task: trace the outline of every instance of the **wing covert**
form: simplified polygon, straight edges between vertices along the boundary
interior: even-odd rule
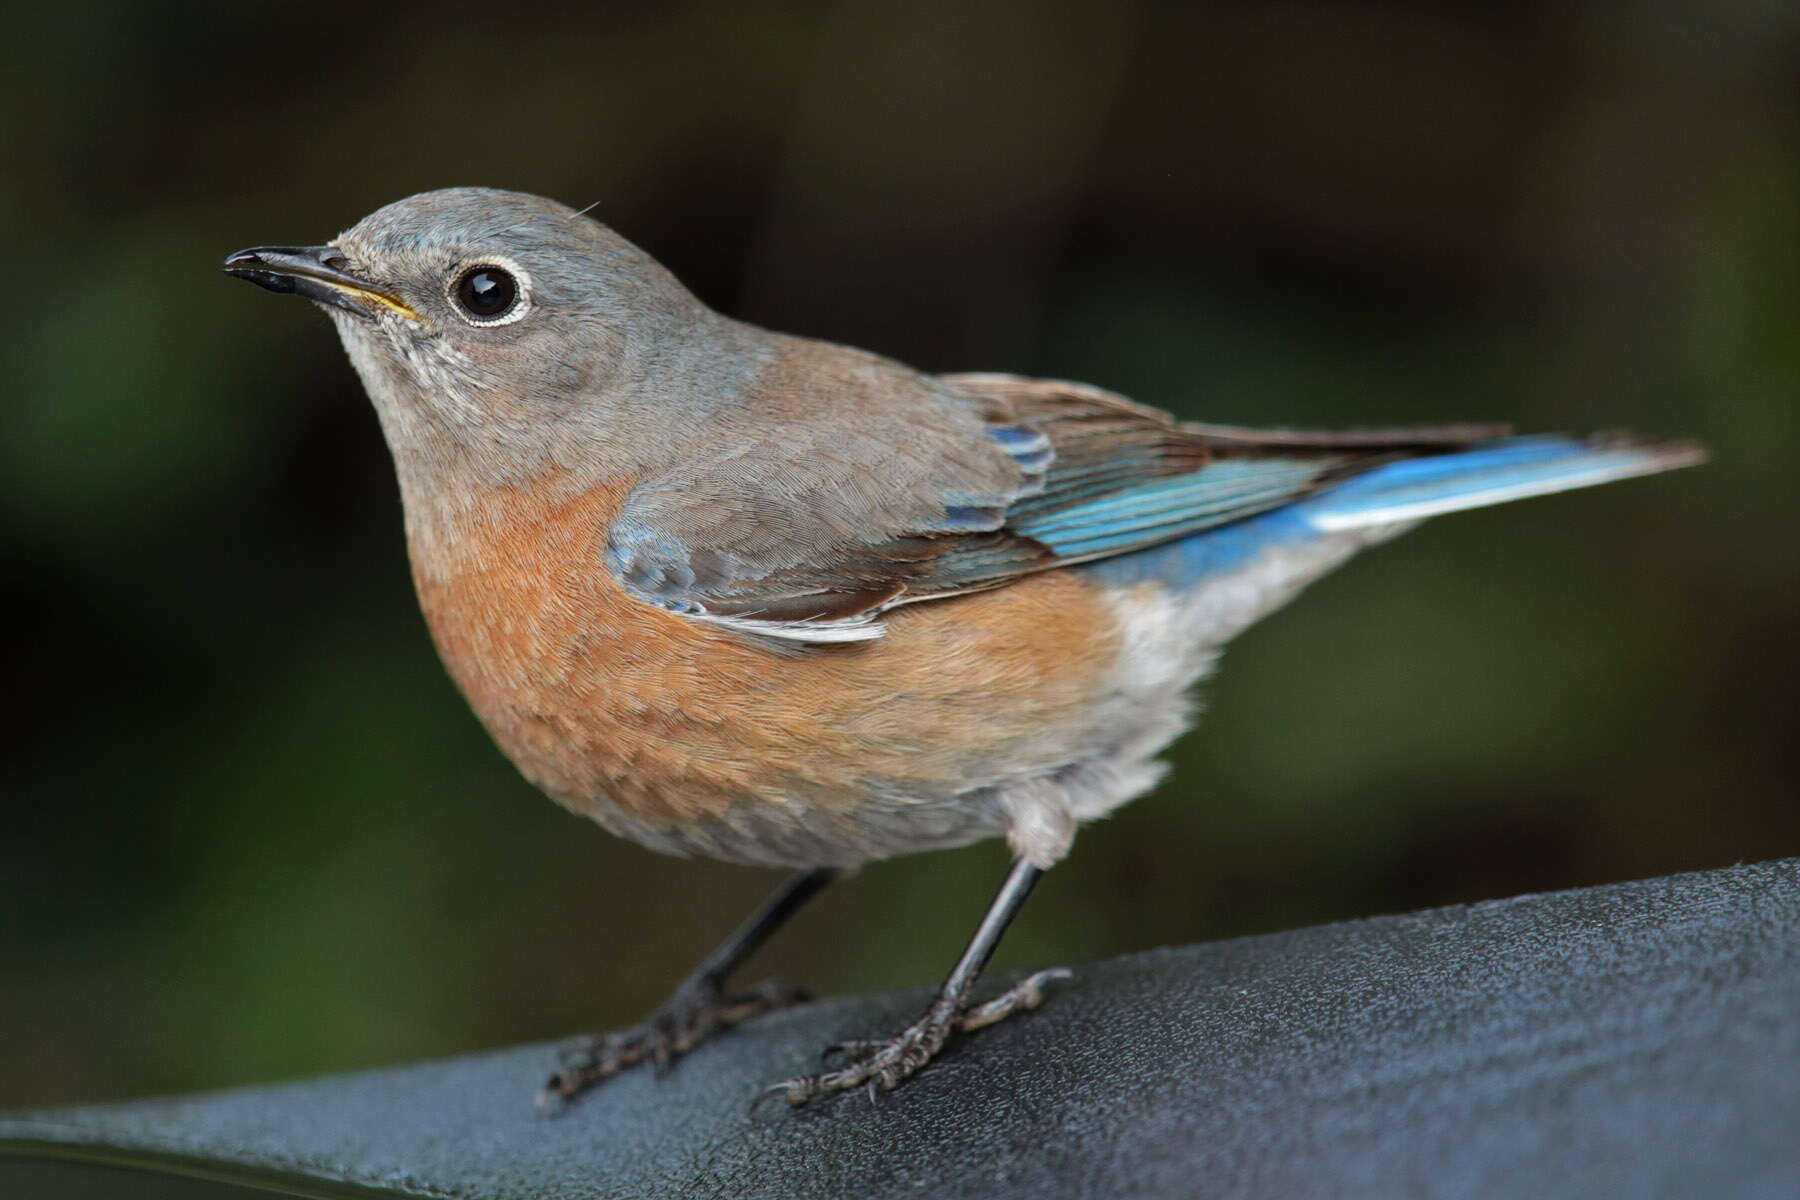
[[[1182,424],[1167,414],[1086,385],[994,375],[962,375],[930,380],[907,373],[858,406],[858,420],[788,421],[756,439],[686,456],[677,470],[643,482],[626,499],[606,548],[606,564],[634,596],[681,615],[780,641],[828,643],[880,637],[880,615],[894,606],[1004,585],[1029,573],[1129,552],[1278,507],[1387,461],[1447,451],[1504,432],[1499,426],[1460,426],[1325,433]]]

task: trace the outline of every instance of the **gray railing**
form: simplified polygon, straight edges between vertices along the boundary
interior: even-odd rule
[[[468,1197],[1253,1196],[1800,1197],[1800,859],[1142,953],[1085,966],[1039,1010],[972,1038],[895,1094],[846,1096],[792,1113],[778,1102],[750,1112],[754,1090],[810,1062],[827,1041],[887,1031],[915,1015],[926,991],[827,1002],[768,1016],[702,1047],[659,1079],[644,1071],[617,1078],[558,1115],[533,1109],[551,1049],[529,1046],[337,1078],[192,1097],[0,1117],[0,1195],[107,1179],[92,1163],[240,1182],[299,1195],[389,1194]],[[120,1195],[151,1195],[142,1175],[116,1177]]]

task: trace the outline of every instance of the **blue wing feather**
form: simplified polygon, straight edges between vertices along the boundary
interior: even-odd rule
[[[1161,479],[1048,513],[1012,522],[1012,529],[1049,547],[1064,559],[1086,557],[1175,534],[1203,529],[1274,508],[1309,490],[1341,466],[1341,459],[1316,457],[1308,460],[1280,459],[1227,460],[1216,462],[1192,474]]]
[[[853,641],[881,634],[880,614],[893,606],[999,586],[1039,571],[1068,566],[1126,579],[1184,580],[1218,572],[1282,538],[1311,538],[1681,465],[1698,457],[1692,449],[1550,438],[1496,440],[1497,428],[1466,426],[1341,432],[1267,431],[1180,424],[1168,415],[1081,385],[990,376],[957,376],[933,383],[842,351],[853,359],[865,404],[851,423],[829,408],[786,415],[779,433],[692,456],[634,485],[608,536],[605,561],[627,590],[648,604],[750,633],[799,641]]]

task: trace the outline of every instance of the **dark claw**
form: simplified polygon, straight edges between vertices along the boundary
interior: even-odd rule
[[[560,1052],[563,1069],[553,1075],[540,1099],[540,1107],[547,1103],[545,1096],[567,1100],[617,1074],[648,1061],[659,1076],[671,1069],[673,1063],[712,1033],[736,1025],[763,1012],[793,1004],[802,993],[769,980],[743,994],[724,999],[716,988],[683,985],[661,1010],[629,1030],[588,1038]]]
[[[617,1036],[613,1034],[586,1037],[572,1044],[561,1047],[556,1051],[558,1061],[565,1069],[584,1062],[590,1062],[607,1057],[612,1051]]]
[[[866,1088],[872,1103],[880,1091],[891,1091],[934,1060],[954,1032],[972,1033],[1042,1003],[1044,984],[1072,975],[1065,968],[1056,968],[1037,972],[997,997],[979,1005],[942,996],[934,1000],[924,1016],[890,1040],[845,1040],[827,1047],[822,1057],[842,1056],[846,1063],[838,1069],[781,1081],[760,1092],[752,1103],[752,1110],[773,1095],[783,1095],[791,1107],[800,1107],[817,1096]]]
[[[860,1061],[879,1051],[886,1043],[879,1040],[863,1039],[848,1039],[827,1045],[821,1052],[820,1059],[828,1063],[833,1057],[842,1057],[847,1063]]]
[[[753,1097],[748,1111],[753,1114],[759,1109],[761,1105],[774,1096],[786,1093],[793,1081],[785,1081],[759,1090]],[[796,1101],[792,1096],[788,1096],[789,1107],[797,1107],[806,1102],[804,1098]]]

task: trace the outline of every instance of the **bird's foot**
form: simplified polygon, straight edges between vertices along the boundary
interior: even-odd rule
[[[1067,968],[1052,968],[1035,973],[996,998],[977,1005],[940,994],[918,1021],[891,1039],[844,1041],[826,1049],[826,1056],[841,1056],[846,1064],[836,1070],[784,1080],[760,1092],[758,1101],[780,1095],[794,1108],[805,1104],[816,1096],[854,1090],[868,1085],[871,1092],[891,1090],[923,1068],[937,1056],[953,1033],[970,1033],[996,1023],[1020,1011],[1037,1008],[1042,1002],[1044,984],[1073,976]]]
[[[716,1031],[729,1028],[763,1013],[803,1003],[810,998],[805,992],[770,979],[741,994],[725,995],[718,982],[692,978],[681,986],[662,1007],[638,1025],[610,1033],[587,1037],[564,1051],[564,1065],[548,1080],[539,1098],[540,1106],[568,1100],[617,1074],[648,1061],[661,1070]]]

